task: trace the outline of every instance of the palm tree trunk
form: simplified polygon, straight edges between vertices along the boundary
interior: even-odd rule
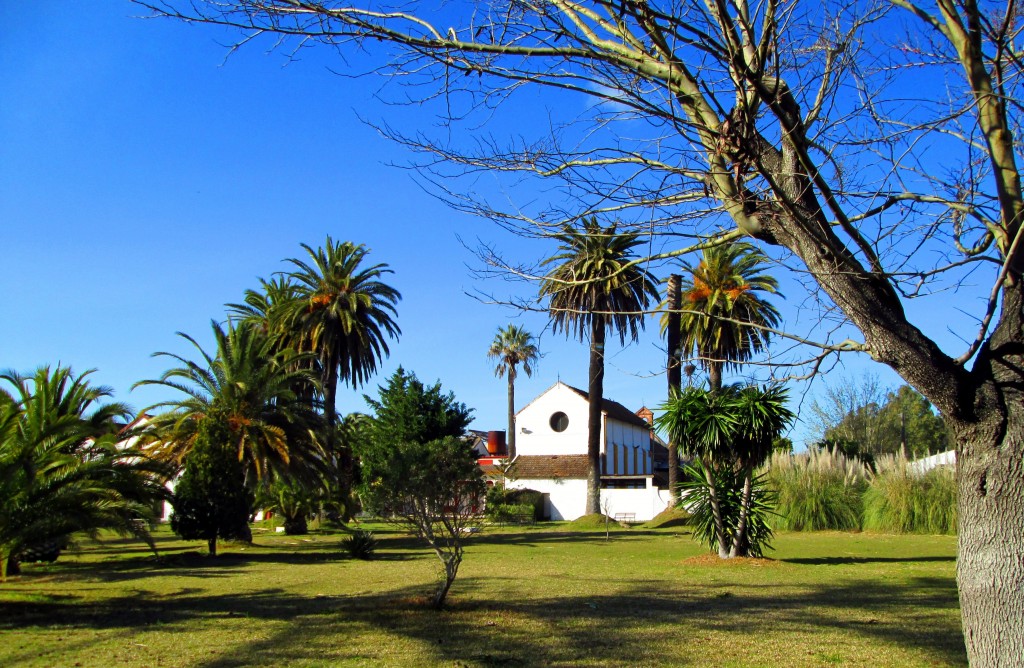
[[[351,508],[347,500],[351,492],[353,481],[353,462],[351,454],[347,449],[338,449],[336,435],[337,416],[336,401],[337,388],[339,380],[338,369],[340,363],[341,351],[335,347],[330,352],[323,383],[324,403],[324,410],[327,423],[327,431],[326,446],[333,459],[338,471],[338,483],[345,502],[341,504],[342,511],[341,522],[349,522],[352,518]]]
[[[721,390],[723,383],[722,377],[723,365],[722,361],[709,361],[707,364],[710,391],[715,392]]]
[[[210,556],[217,556],[217,537],[215,536],[208,539],[208,550]]]
[[[732,558],[739,556],[748,556],[749,548],[749,542],[747,539],[747,526],[752,495],[752,483],[753,467],[746,465],[744,468],[744,486],[739,517],[736,530],[733,539],[732,547],[729,556]]]
[[[674,274],[669,276],[667,290],[667,336],[668,358],[666,371],[669,396],[681,390],[682,367],[681,362],[681,342],[680,322],[681,294],[681,276]],[[671,440],[668,444],[668,482],[671,504],[674,506],[679,504],[679,473],[678,444]]]
[[[515,424],[514,399],[514,383],[516,375],[514,365],[508,369],[508,399],[507,412],[508,422],[507,445],[507,455],[508,461],[512,461],[515,457],[515,443],[516,439]]]
[[[591,514],[600,513],[600,446],[604,367],[605,329],[604,317],[594,314],[592,317],[589,374],[588,451],[588,468],[586,513]]]

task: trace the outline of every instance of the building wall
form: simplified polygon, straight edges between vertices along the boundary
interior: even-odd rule
[[[574,520],[584,515],[586,510],[586,479],[528,479],[524,480],[508,481],[508,488],[531,489],[548,495],[545,505],[545,515],[552,520]],[[613,518],[618,513],[633,513],[637,522],[648,521],[667,508],[670,502],[669,490],[658,490],[651,479],[647,479],[645,488],[637,489],[601,489],[601,510]]]
[[[563,384],[557,384],[548,391],[538,397],[516,415],[516,444],[517,454],[525,456],[546,455],[587,454],[587,442],[588,402]],[[564,412],[568,418],[568,426],[563,432],[554,432],[550,423],[552,415],[557,412]]]
[[[606,424],[605,467],[605,475],[648,475],[652,473],[650,431],[646,428],[621,422],[610,418]]]
[[[640,489],[601,489],[601,511],[614,518],[617,513],[634,513],[636,522],[645,522],[652,519],[667,508],[670,503],[670,496],[668,490],[659,490],[653,483],[649,477],[646,481],[647,487]]]
[[[548,495],[545,504],[545,516],[552,520],[573,520],[585,514],[587,486],[585,479],[527,479],[523,480],[508,481],[507,487],[517,489],[531,489]]]

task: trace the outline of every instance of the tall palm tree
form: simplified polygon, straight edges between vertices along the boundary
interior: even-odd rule
[[[288,322],[308,342],[318,358],[327,424],[327,447],[340,473],[339,484],[346,490],[353,488],[354,464],[349,450],[335,448],[334,429],[337,423],[336,398],[339,382],[358,388],[375,373],[379,362],[389,354],[388,340],[397,338],[402,332],[394,320],[397,315],[396,304],[401,298],[400,293],[379,279],[392,272],[384,263],[365,265],[369,250],[364,246],[347,242],[336,242],[328,235],[324,247],[315,249],[305,244],[301,245],[309,257],[308,261],[292,258],[287,260],[297,268],[287,276],[297,284],[298,296],[289,309]]]
[[[159,379],[141,381],[135,385],[162,385],[180,391],[185,398],[161,402],[149,408],[168,408],[152,419],[149,438],[154,456],[180,466],[194,445],[201,421],[215,414],[224,416],[233,442],[225,445],[236,448],[239,460],[243,461],[247,484],[253,488],[258,481],[273,475],[292,476],[313,472],[324,463],[318,436],[322,431],[318,414],[297,388],[309,386],[317,389],[318,381],[306,368],[295,362],[303,356],[290,350],[282,350],[257,326],[243,322],[236,325],[229,321],[226,329],[216,322],[211,323],[217,351],[212,355],[208,353],[190,335],[178,333],[199,351],[201,361],[196,362],[174,353],[159,352],[154,355],[170,357],[183,365],[168,370]]]
[[[149,539],[140,520],[152,519],[154,502],[165,497],[166,471],[138,451],[119,442],[117,418],[128,417],[123,404],[103,402],[110,394],[109,388],[92,386],[86,379],[90,372],[76,376],[66,367],[41,367],[30,377],[10,370],[0,374],[0,379],[13,387],[13,394],[0,388],[0,582],[18,569],[19,554],[48,544],[60,548],[70,533],[111,529]]]
[[[653,276],[632,260],[634,248],[643,243],[638,234],[617,232],[616,223],[603,227],[593,218],[583,219],[580,228],[567,224],[560,233],[553,236],[560,244],[558,253],[544,261],[544,265],[552,267],[541,283],[540,296],[549,300],[548,305],[555,333],[561,331],[582,341],[590,335],[588,441],[588,467],[587,512],[591,514],[600,512],[600,440],[606,331],[610,329],[619,335],[620,344],[625,345],[627,335],[634,342],[644,325],[643,311],[653,301],[657,301],[658,293]]]
[[[504,328],[499,329],[488,351],[488,358],[498,361],[495,370],[496,377],[508,376],[508,403],[507,407],[508,423],[508,437],[507,444],[509,462],[515,458],[515,445],[516,435],[514,421],[514,383],[517,376],[517,366],[521,364],[523,370],[528,376],[532,376],[533,364],[538,360],[539,350],[533,342],[533,337],[525,328],[510,324]]]
[[[394,273],[383,263],[366,266],[364,262],[369,252],[365,246],[346,242],[335,242],[328,236],[324,247],[315,249],[302,243],[310,261],[292,258],[287,260],[297,268],[287,276],[296,283],[298,299],[292,302],[288,317],[292,327],[306,335],[319,359],[323,375],[321,379],[328,424],[333,427],[337,421],[335,401],[339,383],[346,383],[357,389],[376,371],[378,363],[389,354],[388,340],[397,338],[402,332],[394,320],[397,315],[396,304],[402,298],[399,292],[380,280],[384,275]]]
[[[779,313],[773,305],[763,299],[762,293],[777,294],[777,282],[775,278],[761,272],[767,262],[767,256],[747,242],[727,245],[709,247],[704,250],[702,261],[695,267],[683,266],[688,274],[684,278],[680,319],[681,347],[687,356],[697,357],[708,373],[711,390],[721,389],[723,370],[747,361],[767,347],[771,334],[764,328],[775,328],[779,321]]]

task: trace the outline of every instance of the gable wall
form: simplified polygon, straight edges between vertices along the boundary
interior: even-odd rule
[[[520,411],[516,417],[516,444],[517,454],[526,456],[535,455],[587,454],[587,434],[588,402],[564,385],[555,385]],[[564,412],[568,417],[568,426],[564,432],[555,432],[550,425],[551,416],[558,411]]]

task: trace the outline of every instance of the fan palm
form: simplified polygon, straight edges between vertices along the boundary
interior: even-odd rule
[[[560,244],[558,253],[544,261],[544,265],[552,267],[541,283],[540,296],[549,300],[548,305],[555,333],[561,331],[580,340],[590,337],[588,441],[588,474],[587,513],[600,513],[600,488],[599,471],[601,416],[603,397],[604,357],[606,333],[609,328],[618,335],[623,346],[627,337],[635,341],[644,325],[643,310],[659,296],[652,276],[638,264],[631,261],[634,248],[644,242],[634,233],[618,233],[614,223],[606,227],[600,226],[595,217],[583,220],[580,229],[567,224],[561,233],[554,235]]]
[[[679,319],[681,349],[688,356],[696,356],[708,372],[710,388],[714,390],[722,388],[722,370],[749,360],[768,345],[770,334],[767,329],[778,325],[779,314],[775,307],[761,297],[760,293],[777,294],[777,280],[760,272],[768,259],[763,253],[746,242],[727,245],[709,247],[704,250],[702,261],[695,267],[683,266],[688,275],[684,277],[681,312]],[[668,317],[663,320],[663,326],[667,326]]]
[[[173,353],[159,352],[154,355],[170,357],[183,365],[165,372],[159,379],[141,381],[135,385],[161,385],[180,391],[185,398],[158,403],[152,407],[169,409],[152,418],[148,434],[154,456],[180,466],[191,450],[199,431],[199,422],[214,414],[224,416],[229,430],[240,461],[244,462],[246,481],[251,488],[259,481],[273,475],[301,475],[322,465],[323,459],[317,435],[321,430],[319,418],[313,407],[296,388],[318,387],[318,380],[300,362],[303,356],[288,349],[282,350],[258,327],[244,322],[237,325],[229,322],[226,329],[214,321],[212,327],[217,352],[211,356],[190,335],[178,333],[199,351],[201,362],[195,362]]]
[[[499,329],[488,351],[488,357],[498,361],[495,370],[496,377],[508,376],[508,403],[507,407],[508,419],[508,458],[510,462],[515,456],[515,438],[514,384],[517,376],[517,366],[521,364],[523,370],[528,376],[532,376],[533,364],[537,361],[539,353],[537,347],[533,342],[533,337],[525,328],[511,324]]]
[[[71,533],[111,529],[149,539],[140,520],[152,519],[154,501],[164,497],[165,471],[138,451],[119,443],[114,418],[128,416],[123,404],[100,402],[111,395],[108,388],[90,386],[87,373],[75,377],[70,369],[42,367],[29,377],[10,371],[0,374],[0,378],[13,386],[14,395],[0,389],[0,582],[17,569],[19,556],[24,550],[47,543],[63,544]]]

